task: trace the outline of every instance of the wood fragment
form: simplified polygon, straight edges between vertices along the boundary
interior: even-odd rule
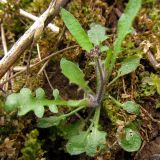
[[[36,20],[33,24],[24,34],[13,46],[10,50],[6,56],[4,56],[0,62],[0,80],[4,75],[10,68],[19,58],[24,51],[30,46],[33,40],[34,35],[36,30],[39,25],[39,23],[44,17],[47,13],[47,17],[45,21],[44,22],[44,27],[46,27],[59,12],[60,8],[66,4],[69,0],[57,0],[55,5],[52,4],[56,1],[52,0],[48,9]],[[53,5],[54,7],[54,9],[52,9],[49,13],[50,8],[53,8]]]
[[[2,43],[4,54],[5,55],[7,55],[8,52],[6,40],[5,33],[3,25],[3,22],[1,25],[1,35]],[[4,76],[2,79],[3,82],[3,78],[5,80],[9,78],[10,72],[9,70]],[[8,83],[7,83],[3,86],[3,90],[6,91],[8,90]]]
[[[21,15],[22,15],[34,21],[35,21],[39,18],[35,16],[30,13],[27,12],[22,9],[19,10],[19,11]],[[59,31],[59,27],[58,27],[55,25],[51,23],[49,23],[47,27],[48,28],[52,30],[54,32],[58,33]]]
[[[155,70],[160,68],[160,65],[155,58],[151,52],[152,51],[148,51],[147,53],[146,51],[147,59],[148,59],[150,63],[153,67]]]

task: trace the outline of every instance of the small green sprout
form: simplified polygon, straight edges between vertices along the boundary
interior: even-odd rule
[[[75,155],[85,153],[89,156],[93,157],[106,148],[106,143],[107,133],[101,130],[99,122],[100,120],[100,116],[103,100],[109,95],[109,91],[107,88],[119,78],[136,70],[140,62],[140,57],[136,55],[126,58],[121,64],[121,66],[117,73],[116,78],[110,81],[112,72],[116,62],[116,60],[122,50],[121,45],[127,34],[133,31],[132,24],[141,6],[141,0],[129,0],[125,10],[118,22],[117,35],[112,47],[105,46],[104,43],[108,38],[105,27],[94,23],[90,25],[90,29],[87,34],[78,21],[70,12],[62,8],[60,14],[63,21],[68,29],[82,49],[85,50],[92,61],[93,62],[97,80],[96,93],[90,88],[83,72],[77,64],[66,59],[62,58],[60,62],[61,73],[69,80],[69,82],[74,84],[84,91],[84,98],[79,100],[64,100],[60,97],[58,89],[53,91],[54,100],[48,100],[42,88],[36,90],[36,96],[33,96],[30,90],[25,88],[20,91],[20,93],[13,93],[7,97],[5,109],[9,111],[17,109],[19,117],[20,116],[24,115],[31,111],[34,111],[35,115],[40,118],[38,122],[38,127],[42,128],[46,128],[54,126],[58,127],[66,122],[69,117],[74,115],[81,111],[89,108],[92,110],[90,116],[84,119],[82,123],[76,123],[76,125],[71,125],[69,130],[63,129],[64,138],[68,141],[66,145],[66,151],[72,155]],[[125,126],[122,129],[123,136],[117,132],[117,137],[119,145],[125,150],[131,152],[136,151],[140,148],[141,142],[141,138],[139,132],[129,127]],[[128,101],[122,104],[115,100],[116,103],[130,114],[134,114],[138,116],[140,113],[139,105],[132,101]],[[49,110],[55,114],[50,117],[43,117],[45,111],[44,107],[49,107]],[[64,107],[64,106],[68,108],[67,113],[60,112],[58,107]],[[106,52],[106,57],[102,56],[101,52]]]

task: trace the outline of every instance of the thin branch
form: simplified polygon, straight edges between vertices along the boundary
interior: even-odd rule
[[[20,14],[34,21],[35,21],[39,18],[35,16],[30,13],[27,12],[22,9],[18,10],[20,11]],[[47,27],[48,28],[50,29],[54,32],[58,33],[59,31],[59,27],[58,27],[55,25],[51,23],[49,23]]]
[[[64,34],[66,27],[64,26],[59,36],[57,41],[54,46],[55,51],[57,51],[58,46],[59,46]],[[45,69],[49,62],[49,61],[48,59],[39,71],[38,74],[42,74],[40,73]]]
[[[4,55],[7,55],[7,51],[8,52],[6,40],[4,28],[2,23],[1,25],[1,32],[2,44],[4,52]],[[4,77],[4,80],[8,79],[9,77],[10,72],[8,72],[4,75],[3,79]],[[6,92],[8,89],[8,83],[6,83],[3,87],[3,88]]]
[[[38,73],[39,76],[45,69],[49,62],[49,59],[48,59],[41,68]]]
[[[14,72],[18,72],[24,70],[28,69],[27,68],[27,66],[15,66],[13,69]],[[30,65],[29,68],[32,68],[30,67],[34,65]]]
[[[52,91],[54,90],[54,88],[51,83],[47,74],[46,70],[43,71],[49,85]]]
[[[35,34],[40,25],[44,22],[44,27],[46,27],[59,12],[60,8],[66,4],[69,0],[56,0],[56,4],[55,5],[55,0],[52,0],[49,7],[48,8],[34,23],[24,34],[13,46],[10,50],[6,56],[4,56],[0,62],[0,77],[1,79],[4,75],[9,69],[17,60],[26,49],[30,46],[33,41]],[[43,32],[43,30],[40,31]]]
[[[5,35],[3,24],[1,24],[1,34],[2,42],[4,53],[4,55],[7,55],[8,50],[7,47]]]
[[[54,90],[54,89],[51,83],[47,74],[46,69],[45,71],[45,68],[43,72],[48,82],[51,89]],[[37,44],[38,58],[39,56],[40,62],[42,60],[41,55],[39,44]]]
[[[157,62],[157,61],[151,52],[151,51],[148,50],[146,53],[148,59],[150,63],[153,67],[155,70],[160,69],[160,63]]]
[[[119,76],[116,76],[113,80],[108,83],[107,88],[108,88],[120,78]]]
[[[151,42],[146,40],[142,42],[141,45],[143,48],[144,53],[146,53],[146,56],[148,60],[155,70],[159,69],[160,67],[160,63],[158,63],[156,59],[151,52],[150,48],[153,47],[151,43],[149,43]]]
[[[150,119],[154,122],[160,124],[160,120],[158,120],[152,117],[152,115],[148,113],[148,112],[145,108],[141,107],[141,110],[146,114],[147,114]]]
[[[29,77],[29,73],[30,69],[29,70],[30,66],[30,63],[32,55],[32,52],[34,45],[35,42],[32,42],[31,46],[28,57],[27,62],[27,68],[26,73]]]
[[[31,69],[37,66],[51,58],[56,55],[64,52],[70,49],[72,49],[78,47],[78,45],[73,45],[75,46],[71,46],[61,50],[53,53],[46,57],[40,61],[30,66],[30,70]],[[25,72],[27,68],[25,68],[25,69],[15,74],[8,79],[4,81],[0,84],[0,86],[2,86],[10,80],[16,77]]]

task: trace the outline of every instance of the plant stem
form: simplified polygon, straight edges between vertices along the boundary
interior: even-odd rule
[[[101,65],[101,63],[99,59],[96,60],[97,66],[96,64],[97,68],[98,71],[96,76],[99,78],[97,78],[99,81],[99,86],[97,90],[96,96],[98,104],[100,104],[103,97],[105,82],[104,78],[105,80],[103,73],[103,69]]]
[[[109,84],[108,82],[107,88],[111,86],[113,83],[119,79],[119,76],[116,76]]]
[[[76,113],[86,107],[87,106],[82,106],[68,113],[63,115],[63,116],[67,118],[68,117]]]
[[[85,120],[84,120],[87,124],[87,121],[89,121],[95,110],[96,109],[92,109],[89,113],[89,114]]]
[[[67,100],[69,101],[65,100],[58,100],[60,99],[54,100],[50,100],[46,99],[38,100],[35,98],[34,99],[35,102],[38,101],[37,103],[40,102],[38,103],[43,104],[43,106],[58,105],[65,106],[63,105],[73,107],[85,106],[88,106],[89,104],[89,100],[88,99],[76,100]]]
[[[94,117],[94,120],[95,128],[98,128],[99,121],[100,115],[100,111],[101,107],[99,105],[96,109]]]

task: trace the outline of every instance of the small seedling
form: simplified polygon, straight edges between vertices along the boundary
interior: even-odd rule
[[[102,44],[108,38],[105,27],[98,24],[91,24],[88,33],[88,35],[74,16],[66,10],[62,8],[61,11],[61,17],[68,29],[78,43],[90,58],[94,65],[97,81],[97,89],[95,93],[93,91],[88,85],[84,78],[85,76],[83,72],[77,64],[66,59],[62,58],[60,62],[60,67],[63,74],[68,78],[69,82],[75,84],[84,91],[84,98],[80,100],[63,100],[60,96],[58,90],[53,91],[54,100],[46,100],[44,92],[41,88],[36,91],[36,96],[34,97],[29,89],[23,89],[18,93],[14,93],[7,97],[5,109],[11,111],[17,109],[19,115],[24,115],[32,110],[39,118],[38,127],[45,128],[55,126],[59,126],[67,122],[68,117],[74,115],[80,111],[90,108],[92,110],[90,116],[83,120],[77,120],[78,123],[70,124],[70,130],[61,127],[64,134],[64,138],[68,141],[66,145],[66,151],[72,155],[75,155],[85,153],[89,156],[94,156],[106,148],[107,144],[106,143],[107,133],[100,128],[99,120],[103,101],[109,94],[107,88],[119,78],[136,70],[140,62],[141,57],[134,55],[126,58],[122,61],[120,69],[117,72],[116,78],[110,81],[112,72],[116,62],[116,59],[121,51],[121,46],[124,39],[132,30],[132,23],[138,12],[141,6],[141,0],[130,0],[127,5],[125,10],[118,22],[117,32],[117,36],[113,45],[111,48]],[[141,137],[136,127],[130,127],[132,124],[124,124],[119,133],[120,128],[117,128],[117,137],[119,145],[125,150],[129,152],[137,151],[140,147],[141,143]],[[128,101],[122,104],[112,98],[113,101],[130,114],[135,114],[137,117],[140,113],[139,105],[132,101]],[[51,112],[55,113],[55,115],[50,117],[43,117],[44,113],[44,107],[48,107]],[[59,111],[59,107],[64,107],[62,106],[68,107],[69,113],[64,113]],[[102,53],[106,52],[106,58],[102,60]]]

